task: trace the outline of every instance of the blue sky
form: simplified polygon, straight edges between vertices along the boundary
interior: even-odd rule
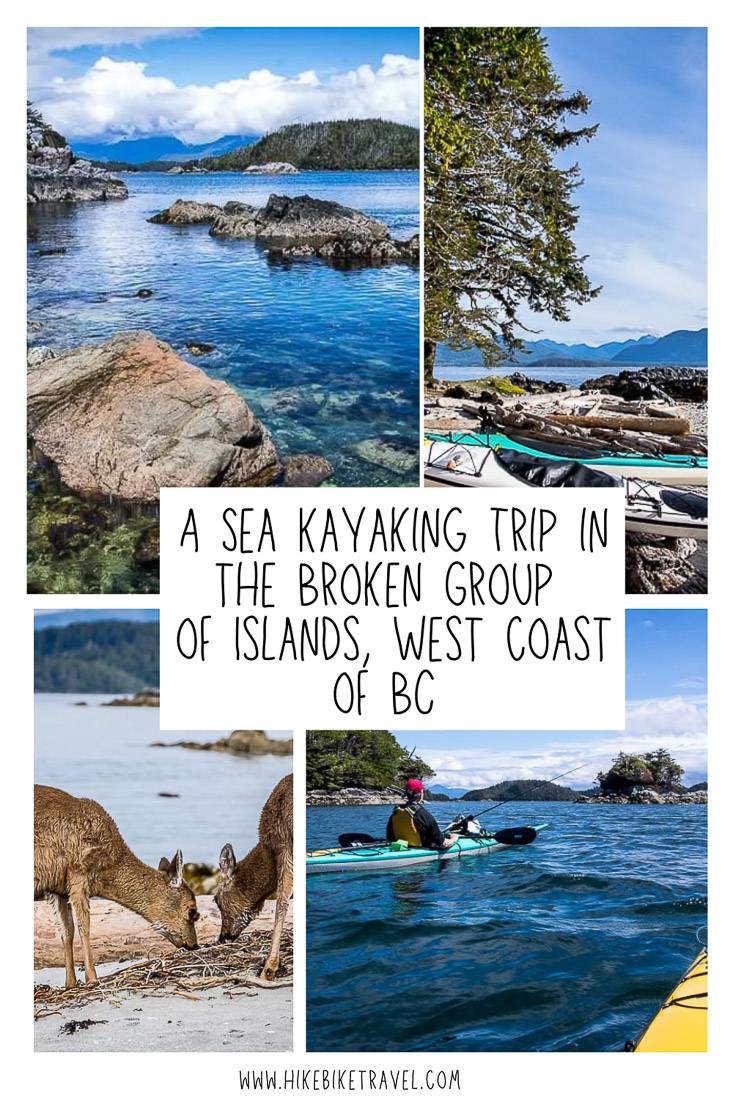
[[[159,622],[159,611],[155,609],[116,609],[87,608],[83,609],[56,610],[58,609],[36,610],[34,616],[34,630],[40,630],[53,626],[64,626],[72,623],[105,620],[116,620]]]
[[[418,30],[394,28],[174,28],[30,28],[28,36],[28,94],[46,116],[69,140],[171,134],[191,143],[209,141],[226,134],[261,134],[287,123],[349,117],[380,117],[416,125],[419,113],[420,83]]]
[[[626,612],[627,726],[625,732],[605,731],[559,733],[555,731],[510,732],[504,731],[478,732],[465,730],[436,732],[394,731],[399,742],[427,761],[437,772],[431,783],[470,789],[489,785],[506,778],[548,779],[581,764],[583,768],[562,782],[579,790],[591,785],[598,771],[606,768],[617,751],[649,751],[661,746],[668,748],[686,769],[684,781],[689,784],[707,779],[707,695],[706,612],[697,609],[663,610],[633,609]]]
[[[579,162],[585,182],[575,194],[581,217],[575,237],[579,252],[590,256],[586,266],[593,283],[605,287],[597,300],[573,310],[569,324],[530,315],[523,318],[545,338],[594,344],[652,333],[658,335],[680,328],[698,329],[707,325],[706,299],[706,98],[707,94],[706,31],[699,28],[544,28],[553,65],[567,89],[584,91],[593,102],[586,121],[600,126],[591,142],[575,147],[565,158],[566,163]]]

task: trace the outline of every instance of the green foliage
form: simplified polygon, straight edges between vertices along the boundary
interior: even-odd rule
[[[517,318],[520,308],[547,313],[556,320],[568,320],[570,303],[585,303],[599,292],[589,283],[571,237],[579,219],[572,192],[582,183],[577,166],[562,168],[555,163],[558,153],[594,136],[596,126],[570,128],[567,121],[588,111],[590,102],[582,92],[567,93],[552,68],[539,30],[526,27],[428,28],[425,33],[425,335],[428,346],[444,341],[457,350],[479,346],[488,366],[522,347],[521,332],[530,330]],[[433,357],[426,347],[427,373]]]
[[[507,780],[489,787],[470,791],[461,797],[463,801],[506,801],[510,800],[525,801],[575,801],[579,793],[570,788],[550,782],[538,783],[534,780]]]
[[[419,131],[413,127],[377,119],[350,119],[346,120],[287,125],[252,144],[220,156],[204,158],[198,162],[201,167],[216,171],[228,170],[241,171],[252,165],[278,161],[290,163],[303,170],[349,170],[418,169],[420,161]]]
[[[107,620],[36,630],[34,637],[34,690],[40,692],[83,693],[128,693],[159,686],[159,628],[157,623]]]
[[[612,791],[624,789],[634,786],[652,786],[666,791],[678,784],[684,772],[684,768],[676,762],[666,749],[660,748],[654,751],[636,755],[621,752],[613,759],[611,768],[606,772],[599,772],[597,778],[602,790]]]
[[[307,731],[307,790],[338,790],[349,786],[376,790],[392,786],[401,787],[408,778],[426,778],[434,774],[431,768],[419,758],[411,757],[388,730],[369,731]]]
[[[28,500],[28,587],[29,593],[100,593],[157,592],[159,585],[155,552],[145,552],[143,547],[157,538],[158,520],[142,514],[122,518],[115,507],[103,502],[89,503],[68,492],[44,469],[31,464]]]

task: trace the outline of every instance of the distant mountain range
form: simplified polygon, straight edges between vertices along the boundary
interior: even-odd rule
[[[441,784],[435,784],[428,787],[429,791],[435,794],[443,795],[451,799],[459,799],[468,792],[466,788],[453,788],[447,787]]]
[[[80,622],[113,621],[159,622],[159,613],[157,609],[134,608],[109,610],[103,609],[85,608],[87,609],[66,610],[44,613],[36,613],[34,620],[34,631],[44,630],[53,627],[61,627]]]
[[[223,155],[258,141],[258,135],[227,135],[209,143],[196,145],[186,144],[171,134],[135,139],[125,139],[107,142],[70,141],[76,157],[102,162],[127,163],[133,165],[156,162],[181,163],[205,157]]]
[[[516,354],[511,362],[519,368],[555,359],[560,360],[585,361],[590,363],[607,362],[611,364],[635,365],[646,364],[707,365],[707,343],[708,329],[704,328],[699,330],[677,330],[661,337],[644,335],[635,340],[615,341],[596,346],[585,344],[565,344],[550,340],[525,341],[525,352]],[[481,363],[481,354],[478,349],[456,352],[441,344],[438,355],[438,362],[444,364]]]

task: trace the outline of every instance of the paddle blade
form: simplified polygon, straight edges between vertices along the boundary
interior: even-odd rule
[[[376,840],[371,835],[360,833],[347,833],[339,835],[338,840],[339,846],[343,848],[353,847],[364,844],[372,844]]]
[[[537,831],[531,827],[506,828],[491,835],[498,843],[508,845],[524,845],[532,842],[537,837]]]

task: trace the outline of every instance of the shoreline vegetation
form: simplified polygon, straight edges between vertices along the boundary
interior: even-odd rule
[[[686,789],[680,782],[684,770],[664,748],[637,755],[619,752],[606,772],[598,772],[596,787],[582,791],[555,783],[526,779],[508,779],[489,787],[466,791],[454,797],[428,788],[427,781],[435,774],[428,764],[402,747],[390,731],[309,731],[306,746],[306,804],[311,807],[393,805],[399,802],[407,778],[420,778],[426,785],[426,802],[484,802],[491,803],[537,801],[569,802],[580,804],[631,804],[654,805],[707,804],[707,783],[700,783]]]

